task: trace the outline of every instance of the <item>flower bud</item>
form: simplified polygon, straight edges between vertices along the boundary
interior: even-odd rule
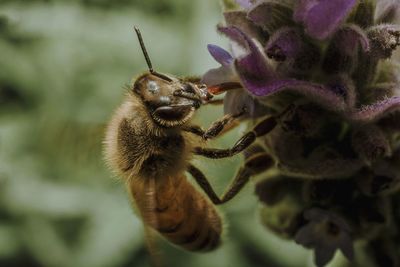
[[[393,52],[400,44],[400,29],[398,25],[380,25],[369,29],[368,33],[368,37],[370,41],[371,47],[371,53],[373,57],[380,59],[386,59],[391,57]]]
[[[378,127],[374,125],[367,125],[359,128],[354,131],[352,135],[352,144],[353,148],[360,158],[364,160],[368,164],[370,164],[378,159],[391,155],[391,149],[390,144],[382,130]]]
[[[390,163],[382,160],[371,166],[373,168],[370,170],[365,170],[360,173],[357,177],[357,183],[359,188],[362,193],[368,196],[383,196],[390,195],[400,190],[400,178],[399,169],[394,166]]]
[[[293,192],[296,192],[301,187],[302,181],[298,179],[280,175],[278,176],[269,177],[258,182],[255,187],[255,193],[258,197],[260,201],[269,206],[277,204],[287,195]]]
[[[304,220],[302,214],[303,208],[298,198],[292,195],[288,195],[275,205],[273,206],[262,205],[260,212],[261,223],[270,230],[278,235],[283,238],[293,238],[295,234],[302,225]]]

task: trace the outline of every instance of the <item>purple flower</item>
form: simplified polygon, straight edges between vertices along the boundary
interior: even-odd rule
[[[303,23],[307,33],[314,38],[322,40],[327,38],[335,32],[340,26],[356,3],[356,0],[299,0],[294,13],[294,20]]]
[[[230,82],[237,81],[236,75],[233,69],[233,62],[234,60],[230,53],[222,48],[216,45],[211,45],[211,44],[207,47],[209,52],[217,62],[218,62],[222,65],[218,68],[212,69],[205,73],[202,78],[202,82],[208,85],[215,85]]]
[[[298,188],[293,192],[284,187],[289,185],[284,181],[277,180],[257,188],[257,194],[265,199],[271,207],[264,209],[263,223],[275,232],[287,238],[295,238],[296,242],[314,250],[316,266],[323,266],[331,260],[338,249],[349,259],[353,258],[353,238],[361,239],[376,254],[377,248],[369,245],[376,235],[382,235],[384,239],[391,238],[389,233],[393,230],[400,232],[400,216],[394,215],[389,205],[385,210],[385,218],[371,212],[371,202],[397,203],[400,190],[400,143],[398,139],[400,131],[400,66],[395,61],[400,43],[400,27],[397,23],[400,18],[400,2],[396,0],[299,0],[265,1],[237,0],[242,8],[223,13],[226,23],[218,25],[218,31],[231,40],[231,53],[214,46],[209,47],[210,53],[221,66],[206,73],[203,79],[212,84],[222,83],[226,89],[240,83],[241,89],[227,91],[224,100],[224,113],[237,113],[245,107],[249,112],[246,117],[276,116],[277,124],[273,131],[259,138],[260,143],[276,161],[275,171],[279,177],[292,177],[298,181]],[[285,218],[285,209],[271,192],[275,190],[288,192],[288,199],[300,195],[296,202],[284,204],[296,207],[296,216],[289,228],[278,226],[273,218]],[[306,197],[308,184],[313,181],[329,186],[329,191],[338,197]],[[384,223],[386,217],[397,221],[390,222],[390,230]],[[326,194],[324,190],[316,192],[318,196]],[[340,216],[329,209],[343,212]],[[218,85],[209,89],[218,92]],[[347,221],[352,221],[352,230]]]
[[[317,208],[312,208],[304,212],[304,218],[309,222],[297,232],[294,240],[305,247],[314,249],[315,255],[315,262],[318,267],[323,267],[332,259],[337,249],[340,249],[343,254],[351,261],[353,258],[354,252],[350,226],[342,217],[332,212]]]
[[[297,80],[292,78],[285,78],[280,76],[269,63],[262,47],[256,40],[250,38],[236,27],[230,27],[223,30],[235,40],[242,40],[247,46],[249,53],[242,57],[235,60],[235,68],[242,84],[252,95],[265,97],[285,90],[293,91],[300,94],[305,95],[312,100],[315,100],[329,108],[335,110],[344,110],[345,106],[344,99],[339,95],[335,94],[335,92],[326,86],[306,81]]]

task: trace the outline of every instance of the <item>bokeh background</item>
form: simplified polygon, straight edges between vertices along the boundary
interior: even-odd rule
[[[0,267],[132,267],[151,266],[145,245],[143,224],[132,211],[123,185],[104,165],[101,152],[104,128],[113,111],[121,101],[125,92],[124,85],[129,84],[132,78],[147,69],[133,30],[133,24],[140,27],[155,68],[159,71],[182,75],[201,75],[208,69],[217,66],[205,48],[209,42],[226,46],[226,40],[216,34],[215,25],[222,20],[220,3],[216,0],[113,0],[0,0]],[[270,234],[259,222],[257,201],[253,194],[254,186],[250,183],[239,196],[219,209],[225,216],[226,226],[223,245],[217,251],[205,254],[188,253],[168,244],[161,239],[156,242],[165,266],[229,266],[298,267],[310,265],[311,253],[292,243],[283,241]],[[222,192],[241,163],[241,156],[226,160],[196,160],[195,164],[204,170],[218,192]],[[221,107],[203,107],[196,120],[205,127],[222,114]],[[227,147],[247,128],[243,125],[212,144],[212,146]]]

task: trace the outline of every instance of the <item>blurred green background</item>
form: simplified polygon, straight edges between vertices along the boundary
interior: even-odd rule
[[[0,267],[137,267],[150,265],[145,246],[142,222],[133,213],[123,186],[104,165],[101,152],[104,128],[113,111],[121,101],[125,92],[124,85],[130,83],[131,78],[147,69],[133,30],[133,24],[140,27],[155,68],[159,71],[180,75],[201,75],[209,68],[217,66],[205,48],[208,43],[220,44],[226,47],[226,40],[216,34],[215,26],[222,18],[219,0],[114,0],[29,0],[1,0],[0,6]],[[257,203],[251,183],[238,197],[220,208],[225,217],[226,227],[223,245],[217,251],[206,254],[188,253],[159,240],[158,246],[164,266],[272,266],[304,266],[310,262],[310,253],[290,242],[283,242],[271,234],[259,223]],[[222,191],[241,163],[241,157],[218,161],[196,160],[195,164],[205,171],[218,192]],[[204,107],[197,117],[198,123],[206,127],[214,119],[222,115],[221,107]],[[227,147],[247,128],[243,126],[210,145]]]

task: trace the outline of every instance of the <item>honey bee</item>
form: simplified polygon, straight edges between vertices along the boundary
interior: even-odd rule
[[[207,179],[200,170],[190,163],[195,154],[211,158],[219,158],[230,157],[242,151],[251,145],[258,136],[265,135],[276,126],[276,117],[266,118],[242,137],[229,149],[204,148],[205,141],[216,136],[246,112],[245,110],[237,114],[229,114],[216,121],[205,131],[200,127],[191,123],[195,111],[202,105],[212,103],[212,95],[208,92],[207,87],[196,79],[182,79],[154,71],[139,30],[135,27],[136,33],[148,66],[148,71],[138,77],[130,89],[125,99],[113,116],[107,128],[104,144],[104,151],[106,162],[125,181],[127,189],[145,224],[154,229],[172,243],[190,251],[207,251],[215,249],[221,242],[222,220],[215,206],[231,199],[240,191],[252,175],[257,174],[271,167],[274,163],[272,158],[264,152],[258,152],[248,158],[245,164],[240,169],[225,194],[220,197],[216,194]],[[185,172],[189,172],[205,194],[199,191],[187,180]]]

